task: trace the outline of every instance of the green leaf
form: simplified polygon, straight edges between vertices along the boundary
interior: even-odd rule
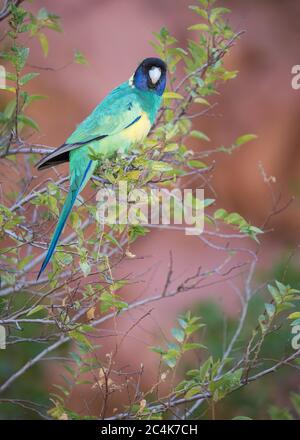
[[[281,296],[277,289],[273,286],[272,285],[268,285],[267,287],[270,293],[275,301],[276,304],[279,304],[281,301]]]
[[[179,145],[176,143],[170,143],[169,145],[168,143],[164,149],[165,152],[170,152],[177,151],[179,149]]]
[[[165,350],[161,347],[156,346],[152,346],[151,345],[150,350],[154,352],[162,355],[166,354],[166,350]]]
[[[28,255],[26,256],[22,259],[19,261],[18,265],[18,269],[21,270],[32,260],[33,256],[34,255]]]
[[[18,115],[18,121],[24,124],[25,125],[30,127],[37,131],[39,131],[39,127],[37,123],[31,118],[22,114]]]
[[[4,71],[5,76],[6,80],[15,81],[13,82],[17,81],[17,77],[16,74],[6,71]],[[0,74],[1,76],[1,72],[2,72],[0,69]]]
[[[206,141],[210,141],[210,138],[204,133],[200,131],[196,130],[192,130],[190,134],[190,136],[191,136],[198,139]]]
[[[226,218],[228,214],[226,210],[221,208],[217,210],[216,210],[214,214],[214,219],[218,220],[222,220]]]
[[[291,396],[291,400],[296,412],[297,412],[298,416],[300,416],[300,394],[292,393]]]
[[[202,104],[203,105],[210,106],[210,103],[205,99],[200,97],[196,97],[194,100],[194,103]]]
[[[187,327],[187,321],[183,318],[178,318],[178,321],[181,327],[184,329]]]
[[[261,328],[262,333],[264,334],[267,330],[268,329],[266,319],[264,315],[260,315],[258,319],[259,323],[259,324]]]
[[[226,223],[235,225],[240,226],[247,222],[239,215],[241,214],[236,213],[232,213],[228,215],[225,220]]]
[[[210,0],[198,0],[199,3],[206,8],[208,7],[209,3]]]
[[[38,35],[39,41],[45,58],[46,57],[47,57],[49,50],[49,45],[48,40],[45,34],[41,32]]]
[[[119,311],[121,311],[126,308],[128,307],[128,303],[124,302],[126,301],[121,301],[117,295],[114,295],[108,292],[103,292],[100,297],[101,301],[100,307],[101,311],[101,312],[105,312],[111,308],[115,308]]]
[[[91,344],[85,335],[75,330],[71,330],[73,331],[69,332],[69,336],[73,339],[80,343],[89,348],[92,348],[92,346]]]
[[[245,134],[236,139],[234,143],[235,145],[240,146],[252,140],[257,139],[257,136],[253,134]]]
[[[151,170],[154,171],[161,172],[165,172],[172,171],[173,169],[172,165],[162,161],[156,161],[152,160],[147,162]]]
[[[91,268],[90,264],[86,261],[83,261],[79,263],[80,265],[80,267],[85,277],[86,277],[90,274],[91,270]]]
[[[84,333],[92,332],[91,333],[97,332],[97,328],[96,330],[95,327],[92,326],[87,324],[82,324],[84,325],[80,325],[79,329]]]
[[[222,15],[230,12],[230,9],[222,7],[218,7],[213,9],[212,10],[210,14],[210,19],[211,23],[213,23]]]
[[[53,196],[49,194],[49,195],[47,199],[47,203],[49,207],[51,212],[58,216],[59,214],[59,210],[57,204],[57,199]]]
[[[288,319],[296,319],[300,318],[300,312],[293,312],[295,313],[291,313],[288,317]]]
[[[19,82],[21,86],[25,85],[28,82],[34,78],[40,75],[38,74],[40,73],[34,72],[33,72],[25,74],[22,78],[21,77]]]
[[[195,386],[188,390],[184,397],[187,399],[193,397],[194,395],[201,394],[201,391],[203,391],[203,387],[202,387],[198,385],[196,386]]]
[[[209,31],[209,29],[210,29],[208,25],[203,23],[198,23],[200,24],[191,25],[193,26],[188,27],[188,30],[205,31]]]
[[[233,418],[231,419],[233,420],[253,420],[249,417],[245,416],[237,416]]]
[[[203,162],[196,160],[191,160],[187,162],[187,165],[190,167],[200,169],[207,168],[207,164],[206,164]]]
[[[28,99],[27,105],[28,104],[35,101],[42,100],[47,98],[47,96],[41,95],[30,95],[29,94]]]
[[[14,46],[11,50],[15,53],[15,57],[12,62],[16,67],[17,71],[19,71],[20,72],[24,67],[29,54],[29,48],[27,48],[19,46]]]
[[[224,81],[225,81],[236,78],[236,77],[238,73],[238,71],[228,71],[224,72],[224,73],[222,77]]]
[[[275,315],[276,309],[274,305],[275,304],[270,303],[266,303],[265,306],[266,311],[269,317],[270,318],[271,318]]]
[[[178,93],[174,92],[165,92],[163,95],[163,99],[175,99],[180,100],[184,99],[183,96]]]
[[[243,371],[243,367],[233,372],[229,372],[225,374],[219,379],[212,381],[209,386],[210,391],[213,393],[213,398],[215,402],[223,398],[224,396],[238,387],[239,387]]]
[[[182,349],[185,351],[199,349],[204,349],[208,348],[204,345],[200,343],[185,343],[184,345],[183,343]]]
[[[126,177],[130,182],[130,180],[134,181],[138,181],[142,173],[142,170],[133,170],[126,173]]]
[[[165,358],[164,361],[170,368],[174,368],[176,366],[177,360],[175,357],[173,358]]]
[[[183,342],[185,337],[185,333],[182,329],[178,328],[172,328],[171,332],[175,339],[179,342]]]
[[[79,367],[82,363],[82,360],[80,356],[75,352],[71,352],[70,354],[72,358],[76,363]]]
[[[271,406],[268,411],[272,420],[293,420],[293,417],[287,408],[280,408],[276,406]]]
[[[65,252],[57,252],[56,254],[56,258],[59,263],[64,266],[66,266],[72,263],[73,259],[73,257],[72,255]]]
[[[285,295],[288,287],[290,286],[286,286],[282,283],[277,280],[275,280],[275,283],[278,289],[281,294],[281,295]]]
[[[83,54],[83,53],[78,50],[75,50],[74,55],[74,59],[75,63],[84,65],[88,65],[88,61],[84,55]]]
[[[42,310],[45,310],[45,306],[43,305],[37,305],[37,306],[30,310],[26,315],[26,316],[30,316]]]
[[[5,88],[2,89],[12,93],[16,93],[16,89],[15,87],[11,87],[6,85]]]
[[[189,335],[193,334],[194,333],[201,328],[205,326],[206,325],[202,323],[198,323],[197,322],[193,323],[189,323],[186,329],[186,334]]]
[[[207,198],[209,199],[205,199],[203,203],[205,209],[206,208],[210,206],[215,203],[215,199]]]
[[[208,19],[208,15],[206,10],[203,9],[196,6],[189,6],[190,9],[194,11],[199,15],[206,20]]]

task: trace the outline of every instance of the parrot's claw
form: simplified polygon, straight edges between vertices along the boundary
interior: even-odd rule
[[[133,167],[134,160],[135,161],[138,156],[137,154],[133,154],[128,157],[128,159],[127,164],[124,169],[125,172],[131,171],[137,169],[134,165]]]

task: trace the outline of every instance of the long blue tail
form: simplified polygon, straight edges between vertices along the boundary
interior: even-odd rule
[[[69,215],[75,202],[76,198],[82,187],[92,163],[92,160],[90,160],[82,178],[80,183],[77,188],[72,190],[72,186],[70,189],[66,199],[56,227],[48,250],[37,277],[37,281],[42,274],[50,260],[55,250],[58,241],[66,222]]]
[[[45,258],[38,274],[37,279],[38,280],[40,276],[45,269],[51,258],[54,252],[59,238],[61,234],[68,217],[71,211],[77,196],[78,191],[70,191],[67,196],[60,216],[55,230],[49,247]]]

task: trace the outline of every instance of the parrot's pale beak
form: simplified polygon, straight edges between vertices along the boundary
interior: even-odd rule
[[[155,85],[159,80],[161,76],[161,69],[159,67],[153,66],[149,71],[149,75],[152,83]]]

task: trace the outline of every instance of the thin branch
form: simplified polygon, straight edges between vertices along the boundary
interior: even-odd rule
[[[10,5],[13,4],[16,6],[18,6],[25,0],[4,0],[4,3],[2,8],[0,11],[0,21],[4,20],[6,18],[10,15]]]

